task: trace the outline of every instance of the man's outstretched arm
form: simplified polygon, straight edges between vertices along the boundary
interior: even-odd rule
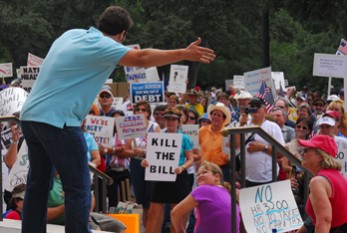
[[[149,67],[154,66],[161,66],[185,60],[206,63],[208,64],[214,60],[216,56],[213,50],[203,47],[199,46],[201,42],[201,38],[198,38],[196,41],[191,43],[190,45],[183,49],[167,50],[152,49],[132,50],[126,53],[123,57],[119,62],[120,65],[127,66]]]

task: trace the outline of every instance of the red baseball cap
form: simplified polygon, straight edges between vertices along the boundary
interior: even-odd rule
[[[305,140],[299,139],[298,141],[300,145],[304,147],[315,148],[320,149],[324,151],[330,155],[334,158],[336,158],[337,151],[338,153],[337,146],[335,141],[332,137],[325,135],[316,135],[309,140]]]
[[[323,118],[324,116],[328,116],[336,120],[337,121],[341,120],[340,119],[340,115],[338,111],[332,110],[328,110],[323,114]]]

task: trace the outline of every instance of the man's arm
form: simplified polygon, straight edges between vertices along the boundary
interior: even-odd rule
[[[149,67],[154,66],[161,66],[185,60],[200,62],[205,63],[210,63],[215,59],[215,55],[213,50],[204,47],[198,46],[201,42],[201,38],[199,38],[194,42],[190,44],[190,45],[183,49],[169,50],[149,49],[135,50],[131,50],[126,53],[119,62],[120,65],[127,66]]]

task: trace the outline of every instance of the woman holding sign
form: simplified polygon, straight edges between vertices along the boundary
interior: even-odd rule
[[[188,174],[186,170],[193,164],[193,142],[189,136],[181,133],[179,129],[181,114],[177,108],[170,108],[165,111],[164,115],[166,128],[166,133],[178,133],[182,135],[182,142],[179,162],[178,166],[175,170],[177,177],[175,182],[167,182],[155,181],[153,182],[151,202],[149,212],[149,216],[146,228],[146,232],[153,233],[160,233],[162,224],[164,219],[164,207],[166,203],[172,203],[171,208],[182,200],[191,192],[191,186],[189,183]],[[142,161],[141,165],[145,167],[150,165],[146,159]],[[170,231],[171,233],[176,232],[172,224]],[[187,221],[189,212],[184,217],[184,221]]]
[[[304,147],[302,155],[303,157],[302,166],[310,171],[314,176],[311,180],[309,185],[310,189],[310,194],[306,204],[306,211],[312,219],[316,233],[324,233],[331,232],[342,233],[347,232],[347,204],[346,200],[347,194],[347,179],[340,173],[341,167],[340,161],[336,160],[337,148],[336,143],[332,137],[324,135],[317,135],[309,140],[303,140],[299,139],[299,144]],[[303,225],[298,232],[302,233],[307,232],[306,228]]]
[[[144,226],[146,226],[149,207],[150,203],[151,189],[151,181],[145,181],[145,171],[141,164],[141,160],[145,158],[146,154],[147,140],[147,135],[145,136],[127,140],[124,147],[126,156],[131,157],[130,164],[130,175],[137,203],[142,205],[143,209],[142,220]],[[154,122],[149,120],[152,112],[150,104],[146,101],[138,101],[134,106],[134,115],[144,115],[147,132],[160,132],[160,128],[158,124]]]

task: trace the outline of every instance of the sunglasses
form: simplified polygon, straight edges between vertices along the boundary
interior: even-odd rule
[[[297,129],[308,130],[308,127],[304,126],[297,125],[296,127]]]
[[[192,120],[196,120],[196,118],[194,117],[189,116],[189,119]]]
[[[111,97],[109,94],[102,94],[98,96],[102,99],[105,98],[107,98],[107,99]]]
[[[302,153],[306,153],[311,149],[313,148],[303,148],[302,151]]]
[[[136,111],[139,112],[146,112],[148,111],[144,108],[137,108]]]

